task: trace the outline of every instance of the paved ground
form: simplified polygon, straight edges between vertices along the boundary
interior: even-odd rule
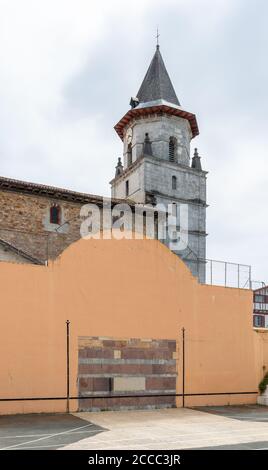
[[[12,450],[27,449],[56,449],[76,441],[80,440],[84,437],[94,436],[105,430],[96,425],[88,422],[79,417],[69,414],[36,414],[32,415],[0,416],[0,450],[8,449]]]
[[[204,412],[212,413],[218,415],[240,420],[249,421],[268,422],[268,407],[261,406],[255,405],[244,405],[242,406],[236,405],[234,406],[224,406],[204,407],[194,408]]]
[[[242,406],[234,406],[204,407],[196,408],[201,411],[216,414],[220,416],[223,416],[242,421],[264,422],[268,422],[268,407],[265,407],[253,405],[246,405]],[[216,450],[268,450],[268,440],[264,441],[256,442],[250,442],[239,444],[216,446],[211,449]],[[203,449],[209,450],[212,447],[207,447]]]
[[[64,449],[85,449],[89,450],[112,449],[175,449],[219,448],[230,449],[234,448],[253,449],[268,448],[268,413],[266,407],[222,407],[201,409],[175,409],[144,411],[133,411],[90,413],[77,414],[98,426],[108,430],[95,436],[88,437],[78,442],[65,446]],[[236,418],[241,415],[244,419]],[[255,415],[259,420],[253,419]]]
[[[251,442],[239,444],[233,444],[217,446],[210,446],[206,447],[196,448],[193,450],[268,450],[268,441],[261,441],[259,442]]]
[[[204,407],[197,409],[169,409],[163,410],[110,412],[67,414],[53,414],[0,416],[0,450],[5,449],[85,449],[89,450],[106,449],[199,449],[268,449],[268,408],[256,406],[232,406],[228,407]]]

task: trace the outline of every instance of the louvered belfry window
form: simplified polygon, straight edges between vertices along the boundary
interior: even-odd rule
[[[170,137],[169,142],[169,161],[174,162],[175,162],[175,158],[176,144],[176,139],[174,137]]]

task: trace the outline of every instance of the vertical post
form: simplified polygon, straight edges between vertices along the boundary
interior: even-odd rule
[[[185,406],[185,329],[183,326],[182,331],[182,403],[183,409]]]
[[[210,261],[211,275],[211,284],[212,286],[212,281],[213,277],[212,272],[212,260]]]
[[[70,366],[69,361],[70,357],[69,350],[70,330],[70,322],[68,319],[66,322],[66,373],[67,371],[66,380],[66,388],[67,408],[67,413],[69,413],[69,409],[70,391]]]
[[[238,289],[240,286],[240,264],[238,264]]]
[[[47,235],[47,241],[46,246],[47,244],[46,248],[47,254],[47,263],[49,259],[49,232]]]
[[[227,285],[227,262],[225,262],[225,288]]]

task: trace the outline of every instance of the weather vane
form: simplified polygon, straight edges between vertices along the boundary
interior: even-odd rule
[[[157,29],[157,33],[156,37],[157,41],[157,48],[159,48],[159,35],[160,37],[158,26]]]

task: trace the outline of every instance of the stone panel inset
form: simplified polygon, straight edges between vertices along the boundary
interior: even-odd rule
[[[79,395],[85,397],[80,400],[79,407],[81,411],[132,409],[172,407],[176,406],[177,359],[176,340],[129,338],[79,337],[79,362],[78,366],[79,382]]]
[[[113,380],[113,391],[116,392],[140,391],[144,391],[146,390],[145,377],[114,377]]]

